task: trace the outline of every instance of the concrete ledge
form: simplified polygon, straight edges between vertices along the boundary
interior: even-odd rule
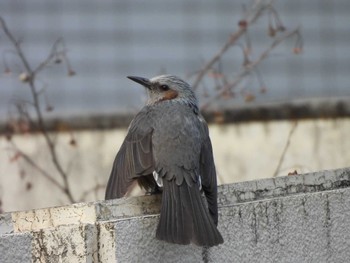
[[[98,202],[9,213],[0,215],[0,262],[202,262],[204,256],[208,262],[343,262],[350,261],[350,168],[337,170],[239,183],[219,187],[219,228],[225,240],[223,245],[212,248],[204,254],[202,249],[193,245],[183,246],[164,243],[154,238],[158,219],[160,196],[148,196]]]
[[[219,195],[218,200],[220,206],[253,201],[269,198],[275,198],[297,194],[304,194],[350,187],[350,174],[349,169],[339,169],[337,170],[325,171],[293,176],[288,176],[242,182],[233,184],[223,185],[218,188]]]

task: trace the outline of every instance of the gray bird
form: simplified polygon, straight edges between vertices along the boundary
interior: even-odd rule
[[[115,159],[106,190],[105,199],[121,198],[129,191],[135,179],[143,189],[151,193],[157,193],[162,187],[162,198],[160,218],[156,233],[156,238],[172,243],[183,244],[193,243],[199,246],[209,247],[223,243],[223,239],[217,228],[218,219],[217,196],[217,183],[215,167],[207,124],[199,112],[197,100],[189,84],[174,75],[163,75],[148,79],[129,75],[128,78],[142,85],[147,89],[149,96],[148,102],[135,117],[129,126],[127,135]],[[201,194],[202,190],[206,196],[207,205]]]

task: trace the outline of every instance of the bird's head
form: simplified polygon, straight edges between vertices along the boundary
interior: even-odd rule
[[[149,79],[141,77],[132,76],[128,76],[128,78],[144,86],[147,90],[149,95],[149,99],[148,104],[153,104],[158,103],[164,101],[173,101],[185,103],[197,107],[197,100],[193,91],[189,84],[184,81],[178,77],[171,75],[161,75]]]

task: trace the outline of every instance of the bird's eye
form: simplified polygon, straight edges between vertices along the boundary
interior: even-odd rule
[[[162,91],[166,91],[169,90],[169,86],[164,84],[160,86],[160,88]]]

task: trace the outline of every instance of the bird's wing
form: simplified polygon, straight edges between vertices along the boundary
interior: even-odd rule
[[[113,166],[107,186],[105,197],[105,199],[121,198],[126,194],[134,179],[140,176],[152,174],[155,168],[152,147],[152,136],[153,132],[152,125],[152,120],[148,119],[147,114],[147,108],[137,114],[129,127],[127,135],[114,161]]]
[[[202,187],[206,197],[208,204],[209,211],[212,216],[214,220],[215,224],[217,224],[218,220],[217,195],[217,182],[216,171],[213,157],[212,146],[211,141],[209,135],[208,127],[205,121],[202,116],[199,116],[201,122],[202,128],[203,137],[204,139],[202,145],[200,157],[200,173],[202,181]]]
[[[201,133],[199,129],[197,115],[194,114],[191,109],[186,106],[179,105],[176,110],[163,107],[162,110],[163,115],[159,120],[158,125],[154,132],[153,142],[156,164],[156,170],[160,177],[166,180],[170,181],[175,179],[177,185],[181,185],[184,181],[191,186],[198,182],[199,172],[199,158],[201,146]]]

